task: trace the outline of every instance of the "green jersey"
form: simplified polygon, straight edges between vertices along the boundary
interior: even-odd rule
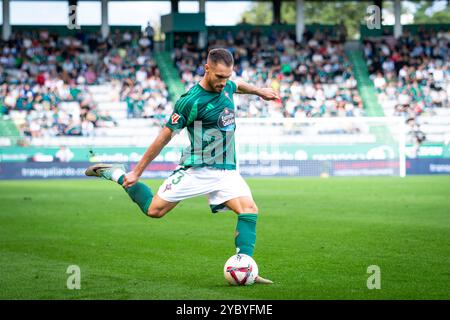
[[[228,80],[225,87],[220,93],[207,91],[197,83],[189,91],[182,95],[175,105],[174,110],[166,124],[167,127],[176,132],[186,127],[190,141],[190,145],[184,150],[181,158],[180,165],[187,166],[210,166],[218,168],[234,170],[236,168],[235,145],[234,135],[235,131],[235,108],[233,100],[233,95],[236,91],[237,87],[235,83]]]

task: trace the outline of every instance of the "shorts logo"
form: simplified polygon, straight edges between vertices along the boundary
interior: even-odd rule
[[[172,124],[177,124],[180,117],[181,116],[176,113],[174,113],[171,118]]]
[[[165,188],[163,192],[168,191],[166,190],[171,190],[172,185],[170,184],[166,184]]]

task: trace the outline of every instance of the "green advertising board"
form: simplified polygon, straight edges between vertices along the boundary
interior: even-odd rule
[[[336,145],[274,144],[267,144],[263,145],[240,145],[238,154],[240,161],[263,160],[374,160],[398,159],[398,148],[391,145],[370,144],[350,145]],[[30,147],[2,147],[0,151],[0,162],[28,162],[32,161],[45,162],[57,161],[58,156],[63,156],[63,161],[78,162],[138,162],[146,151],[145,147],[71,147],[63,152],[57,147],[50,148]],[[422,146],[419,151],[417,157],[422,158],[450,158],[450,146],[442,144],[431,144]],[[180,158],[183,148],[167,146],[155,160],[162,162],[177,162]],[[410,157],[413,153],[414,146],[406,146],[406,154]]]

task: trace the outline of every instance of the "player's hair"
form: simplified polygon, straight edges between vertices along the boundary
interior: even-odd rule
[[[234,60],[232,54],[226,49],[220,48],[216,48],[209,51],[207,59],[208,63],[214,63],[212,64],[222,63],[229,67],[234,65]]]

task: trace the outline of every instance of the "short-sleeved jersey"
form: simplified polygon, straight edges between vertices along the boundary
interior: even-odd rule
[[[190,141],[190,145],[184,150],[181,158],[180,165],[187,166],[210,166],[223,169],[228,169],[232,170],[236,168],[235,145],[234,135],[235,131],[235,108],[233,100],[233,95],[237,89],[236,85],[233,81],[228,80],[224,88],[220,93],[207,91],[198,83],[187,92],[181,96],[177,102],[171,115],[166,124],[167,127],[176,132],[186,127]]]

